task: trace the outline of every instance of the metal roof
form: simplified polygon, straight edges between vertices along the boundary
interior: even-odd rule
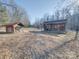
[[[57,24],[66,23],[67,21],[67,19],[63,19],[65,20],[60,20],[48,21],[44,22],[44,24]]]

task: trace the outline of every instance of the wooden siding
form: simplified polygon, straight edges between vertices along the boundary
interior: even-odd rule
[[[51,22],[47,21],[49,22],[44,22],[44,30],[47,31],[65,31],[66,27],[66,20],[61,21],[63,20],[58,21],[60,20],[56,21],[58,20],[54,21],[49,21]]]

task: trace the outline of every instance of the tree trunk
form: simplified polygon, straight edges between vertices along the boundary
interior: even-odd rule
[[[77,35],[78,37],[78,31],[76,31],[75,38],[76,41],[78,39]]]

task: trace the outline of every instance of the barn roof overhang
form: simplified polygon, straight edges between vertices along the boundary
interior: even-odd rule
[[[67,23],[67,19],[63,19],[65,20],[60,20],[48,21],[44,22],[44,24],[63,24]]]

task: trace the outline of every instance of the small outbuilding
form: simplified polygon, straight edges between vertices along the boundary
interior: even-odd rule
[[[50,31],[61,32],[65,32],[66,31],[66,27],[67,19],[62,19],[64,20],[57,20],[51,21],[47,21],[43,23],[44,31]]]
[[[6,28],[6,32],[9,33],[10,33],[14,32],[15,28],[14,26],[18,23],[14,23],[10,24],[11,23],[4,25],[0,25],[0,27],[5,27]]]

